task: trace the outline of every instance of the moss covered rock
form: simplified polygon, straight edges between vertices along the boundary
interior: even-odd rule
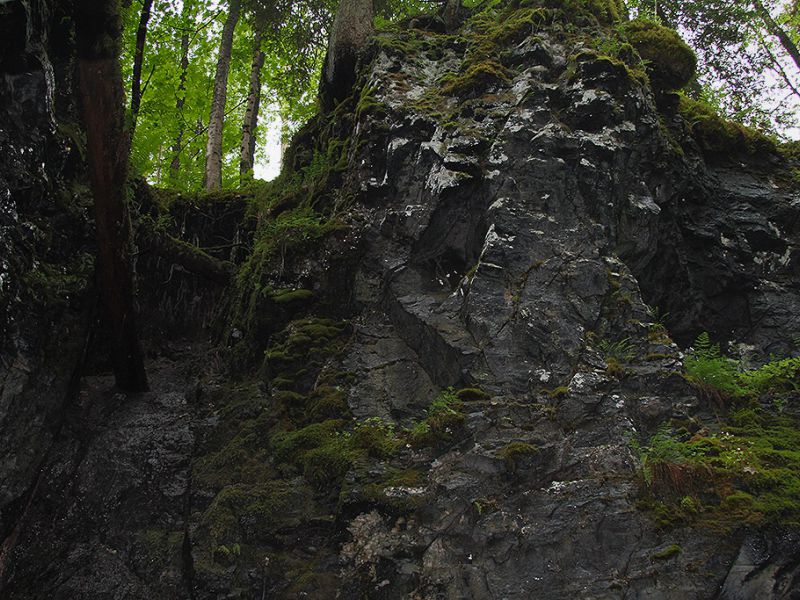
[[[704,153],[717,155],[728,154],[753,154],[761,152],[776,152],[776,146],[774,142],[762,133],[738,123],[724,119],[709,104],[682,96],[679,105],[680,112],[691,129],[693,135]]]
[[[697,64],[697,58],[692,50],[675,31],[653,22],[641,19],[637,19],[625,24],[625,33],[628,40],[647,64],[647,68],[654,88],[658,91],[676,90],[686,86],[694,76]]]

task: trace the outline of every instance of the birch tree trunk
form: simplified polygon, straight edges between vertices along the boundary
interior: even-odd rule
[[[261,31],[257,31],[254,42],[254,51],[249,84],[249,89],[242,129],[242,135],[240,151],[240,182],[244,182],[248,175],[252,173],[254,166],[254,158],[256,139],[256,132],[261,96],[261,72],[265,58],[265,54],[261,49],[261,42],[262,36]]]
[[[227,83],[230,66],[234,31],[239,19],[241,6],[241,0],[230,0],[229,12],[223,28],[213,90],[206,151],[206,162],[204,176],[204,186],[207,191],[220,190],[222,183],[222,136],[226,101],[227,97]]]
[[[75,7],[76,38],[78,51],[79,90],[87,139],[87,160],[94,205],[97,245],[97,276],[104,323],[112,338],[112,361],[117,386],[128,391],[146,391],[147,380],[137,333],[133,303],[133,278],[129,253],[131,232],[126,202],[126,183],[130,145],[130,138],[124,124],[124,94],[119,60],[121,28],[118,1],[96,0],[77,0]]]

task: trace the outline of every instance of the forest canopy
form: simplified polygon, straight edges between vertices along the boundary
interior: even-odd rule
[[[124,35],[122,63],[129,99],[133,170],[158,185],[190,190],[237,186],[253,177],[254,164],[264,161],[266,136],[286,141],[292,132],[316,112],[320,71],[324,61],[329,33],[338,4],[335,0],[123,0]],[[798,137],[800,97],[800,9],[798,0],[627,0],[628,12],[677,29],[699,57],[698,76],[683,92],[706,103],[727,117],[781,136]],[[378,27],[412,14],[440,12],[444,2],[433,0],[375,0],[375,20]],[[464,5],[488,5],[498,0],[472,0]]]

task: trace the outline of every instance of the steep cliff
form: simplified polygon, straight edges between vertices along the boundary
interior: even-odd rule
[[[8,598],[219,598],[494,598],[789,599],[800,593],[797,481],[798,382],[747,397],[717,393],[685,378],[683,349],[705,330],[752,365],[797,351],[800,192],[792,164],[764,136],[715,120],[672,92],[694,66],[671,36],[658,38],[668,64],[623,19],[617,2],[564,0],[474,11],[457,32],[429,31],[424,18],[377,33],[358,63],[352,95],[298,132],[279,181],[248,193],[252,220],[241,226],[241,206],[203,205],[141,201],[174,221],[172,233],[214,241],[227,252],[245,242],[250,254],[223,256],[240,264],[229,293],[188,278],[171,287],[143,280],[146,305],[174,313],[196,334],[213,318],[222,345],[159,339],[168,318],[150,333],[152,393],[126,397],[109,390],[109,377],[86,377],[17,534],[2,581]]]
[[[4,540],[12,531],[63,415],[62,411],[72,392],[77,391],[75,375],[86,346],[93,300],[89,290],[93,267],[92,232],[88,215],[92,203],[86,185],[82,156],[84,140],[76,119],[72,83],[73,49],[66,31],[50,25],[65,20],[69,7],[37,1],[5,2],[0,8],[0,149],[0,351],[0,527]]]

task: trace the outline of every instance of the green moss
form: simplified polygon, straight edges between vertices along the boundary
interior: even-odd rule
[[[346,323],[315,317],[309,317],[291,322],[280,332],[273,337],[273,343],[265,352],[264,370],[269,373],[273,387],[294,387],[310,372],[319,372],[327,359],[342,351],[345,341],[342,336],[346,329]],[[305,394],[309,386],[300,391]]]
[[[680,37],[675,31],[653,22],[642,19],[636,19],[625,24],[624,29],[626,37],[642,58],[646,62],[653,86],[660,90],[672,90],[679,89],[687,85],[694,76],[697,64],[697,58],[693,51]]]
[[[580,26],[590,26],[599,24],[608,25],[618,22],[625,17],[626,11],[622,2],[618,0],[521,0],[520,5],[524,7],[540,6],[550,9],[550,20],[559,19]]]
[[[321,386],[312,391],[309,397],[309,405],[308,416],[311,420],[316,421],[328,419],[340,419],[348,417],[350,414],[349,408],[344,391],[330,386]]]
[[[370,456],[376,458],[388,458],[395,454],[399,446],[399,442],[395,435],[393,426],[385,422],[376,416],[365,420],[357,424],[351,434],[350,439],[351,447],[365,451]]]
[[[549,20],[548,12],[542,7],[524,6],[517,9],[510,5],[501,10],[490,8],[477,13],[469,19],[467,26],[467,37],[471,43],[471,52],[485,58],[494,54],[499,50],[520,42],[542,26]]]
[[[345,423],[341,420],[333,419],[318,423],[314,423],[298,430],[277,433],[272,438],[270,442],[275,460],[279,462],[285,462],[299,465],[303,463],[308,453],[332,441],[338,432],[343,430]]]
[[[443,93],[454,95],[472,94],[482,92],[492,86],[510,82],[508,70],[495,60],[487,59],[466,66],[465,70],[459,74],[449,74],[441,79],[441,89]]]
[[[365,484],[361,489],[359,494],[361,499],[396,513],[407,513],[420,507],[425,501],[424,495],[416,493],[412,494],[404,493],[396,488],[421,488],[424,484],[424,476],[416,469],[400,469],[390,468],[382,478],[376,482]]]
[[[462,410],[462,402],[451,388],[441,393],[431,404],[426,411],[426,417],[412,426],[405,433],[408,442],[413,448],[434,447],[453,442],[462,433],[466,417]]]
[[[310,299],[314,297],[314,293],[310,290],[304,289],[282,289],[278,290],[275,290],[270,293],[270,296],[275,303],[283,304]]]
[[[30,270],[23,274],[21,279],[27,291],[30,301],[38,305],[55,308],[68,306],[80,298],[92,279],[94,271],[94,257],[86,253],[78,253],[67,265],[58,265],[37,261]]]
[[[273,475],[266,454],[268,437],[271,425],[270,413],[267,409],[268,401],[259,390],[257,384],[225,386],[210,392],[206,399],[209,404],[215,407],[214,411],[218,419],[216,427],[206,435],[192,466],[192,475],[194,483],[201,488],[217,489],[234,483],[262,481]]]
[[[355,459],[359,456],[352,448],[346,436],[337,436],[330,439],[323,445],[306,452],[303,462],[303,472],[307,481],[319,490],[326,490],[337,487],[349,470]]]
[[[664,429],[654,436],[642,451],[643,479],[648,493],[659,503],[660,519],[666,522],[691,521],[716,527],[732,527],[743,523],[776,522],[793,525],[800,524],[800,423],[794,418],[772,414],[760,409],[742,409],[731,414],[721,432],[713,433],[703,430],[693,435],[671,429]],[[686,496],[692,497],[691,507],[687,503]]]
[[[185,535],[183,531],[170,531],[158,529],[147,529],[136,534],[136,541],[142,545],[150,559],[162,565],[169,564],[180,565],[182,560],[182,552]]]
[[[225,488],[217,494],[202,516],[201,525],[209,531],[213,551],[221,544],[229,545],[240,542],[249,537],[268,537],[275,526],[288,511],[290,495],[288,483],[273,481],[268,483],[255,485],[239,484]]]
[[[226,485],[248,481],[257,481],[264,480],[270,477],[272,473],[263,450],[255,447],[261,438],[253,432],[254,427],[248,421],[236,436],[220,450],[200,457],[195,463],[193,470],[193,479],[198,486],[215,489]]]
[[[544,390],[548,397],[555,399],[561,398],[569,395],[570,391],[567,386],[560,386],[551,390]]]
[[[538,453],[538,448],[531,444],[523,442],[512,442],[507,445],[498,451],[498,456],[504,460],[507,468],[511,472],[515,472],[518,466],[519,459]]]
[[[775,142],[762,133],[738,123],[724,119],[711,106],[706,103],[681,96],[680,101],[680,111],[689,126],[694,137],[705,154],[710,155],[724,155],[768,153],[776,152]]]
[[[362,119],[366,115],[374,116],[376,119],[385,118],[387,114],[387,108],[385,104],[377,99],[375,95],[376,89],[372,88],[366,83],[359,94],[359,100],[356,109],[355,115],[358,120]]]
[[[679,554],[682,550],[681,546],[677,544],[671,544],[665,548],[653,554],[652,557],[653,560],[667,560],[674,557]]]
[[[461,402],[484,401],[488,400],[492,397],[480,388],[464,388],[456,391],[456,396]]]

